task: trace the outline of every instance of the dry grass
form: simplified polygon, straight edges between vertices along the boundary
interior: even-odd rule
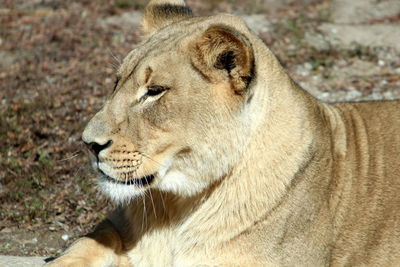
[[[0,64],[0,200],[0,254],[47,254],[54,253],[47,244],[36,245],[28,249],[21,249],[18,244],[6,243],[19,233],[34,232],[36,236],[50,236],[49,229],[56,232],[68,232],[71,236],[87,232],[106,215],[111,206],[96,190],[95,177],[88,166],[84,148],[80,141],[81,131],[89,119],[100,108],[105,97],[111,93],[117,61],[130,51],[138,39],[137,28],[124,25],[102,24],[98,21],[130,11],[142,10],[147,0],[104,0],[98,1],[80,0],[68,1],[56,0],[16,1],[5,1],[0,10],[0,57],[4,59]],[[331,65],[336,57],[368,57],[368,51],[361,51],[359,55],[337,50],[319,52],[302,45],[301,41],[307,29],[326,19],[326,9],[328,1],[302,1],[286,0],[274,5],[268,5],[271,1],[230,0],[197,1],[189,0],[196,14],[206,14],[224,11],[231,12],[264,13],[275,21],[275,31],[261,36],[278,56],[284,65],[289,67],[304,62],[312,62],[314,68]],[[296,45],[296,49],[286,49],[292,45]]]

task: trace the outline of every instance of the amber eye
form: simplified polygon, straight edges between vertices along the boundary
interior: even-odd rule
[[[169,88],[164,86],[156,85],[152,85],[147,88],[148,90],[146,94],[148,96],[156,96],[167,90],[171,89]]]

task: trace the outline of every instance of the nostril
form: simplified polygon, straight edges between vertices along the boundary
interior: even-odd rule
[[[112,145],[112,140],[110,140],[104,144],[100,144],[95,142],[87,143],[85,143],[92,152],[97,156],[103,150],[107,148]]]

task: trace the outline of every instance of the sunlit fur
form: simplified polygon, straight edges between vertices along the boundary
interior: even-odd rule
[[[118,72],[119,81],[114,92],[108,97],[104,106],[89,122],[83,134],[85,143],[112,144],[101,150],[93,166],[106,177],[100,178],[100,187],[119,207],[87,237],[80,239],[54,262],[54,266],[346,266],[398,266],[400,262],[400,101],[330,104],[321,103],[295,84],[272,53],[239,17],[226,14],[207,17],[194,17],[181,0],[152,0],[147,7],[143,20],[143,41],[126,56]],[[140,178],[153,176],[150,185]],[[160,91],[148,93],[153,85]],[[140,180],[143,184],[132,185]]]

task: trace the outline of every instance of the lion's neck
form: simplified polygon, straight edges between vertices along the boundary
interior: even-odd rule
[[[274,80],[269,76],[270,83],[264,83],[264,87],[257,88],[262,95],[255,95],[253,99],[263,99],[263,102],[254,102],[255,107],[253,114],[258,112],[259,117],[253,129],[246,149],[241,160],[212,192],[208,198],[190,217],[182,226],[191,236],[198,231],[195,236],[206,241],[211,235],[213,240],[223,241],[232,239],[259,221],[264,220],[285,198],[287,194],[301,179],[312,161],[315,142],[314,137],[316,130],[313,125],[318,124],[311,121],[320,119],[312,115],[318,107],[316,100],[295,86],[287,75],[283,73]],[[281,88],[270,89],[277,83],[281,84]],[[195,241],[202,244],[201,239]]]

